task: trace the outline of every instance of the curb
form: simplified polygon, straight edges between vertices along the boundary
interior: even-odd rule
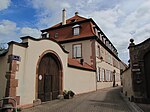
[[[123,99],[131,110],[131,112],[144,112],[142,109],[133,102],[130,102],[126,96],[122,93],[120,91],[120,94]]]

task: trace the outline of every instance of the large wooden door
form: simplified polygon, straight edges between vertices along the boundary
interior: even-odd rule
[[[149,53],[145,55],[144,59],[145,73],[146,82],[147,86],[146,84],[147,88],[147,95],[149,99],[150,97],[150,51]]]
[[[39,64],[38,73],[38,98],[41,99],[42,102],[49,101],[57,98],[57,97],[60,93],[59,94],[60,90],[60,86],[59,86],[61,82],[60,79],[60,70],[59,70],[60,68],[58,64],[59,64],[58,60],[51,55],[52,54],[47,54],[45,55],[44,55]]]

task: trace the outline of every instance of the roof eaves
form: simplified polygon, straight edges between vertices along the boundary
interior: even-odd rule
[[[96,72],[96,70],[95,70],[91,68],[92,69],[88,68],[82,67],[74,65],[72,65],[68,63],[68,67],[70,67],[83,70],[91,71]]]
[[[22,43],[14,42],[16,41],[12,41],[7,44],[9,45],[14,44],[19,46],[27,48],[28,46],[28,42]]]
[[[113,55],[118,61],[122,61],[119,59],[120,58],[116,56],[104,43],[98,38],[96,39],[98,43],[100,43],[106,50],[107,48],[107,51]]]
[[[22,40],[28,38],[35,41],[45,40],[52,41],[60,46],[63,51],[64,52],[68,54],[69,52],[65,50],[59,42],[54,39],[50,38],[37,38],[39,39],[29,36],[24,36],[26,37],[21,37]],[[21,44],[23,44],[22,42]]]
[[[92,18],[90,18],[93,24],[95,24],[98,29],[99,29],[102,34],[110,43],[114,48],[116,50],[117,50],[112,43],[107,37],[103,31],[101,29],[95,22]]]

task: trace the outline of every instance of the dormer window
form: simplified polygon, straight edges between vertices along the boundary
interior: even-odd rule
[[[48,32],[44,32],[41,34],[42,38],[49,38],[50,36]]]
[[[76,24],[78,25],[74,25],[72,28],[73,30],[73,35],[75,36],[80,34],[80,25]]]
[[[57,38],[58,37],[58,33],[55,33],[54,37]]]

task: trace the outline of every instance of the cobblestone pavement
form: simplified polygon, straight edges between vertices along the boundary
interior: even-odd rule
[[[25,109],[21,112],[131,112],[130,108],[128,106],[125,101],[124,101],[120,95],[120,93],[121,87],[116,87],[114,88],[110,88],[99,90],[98,91],[85,94],[78,95],[73,98],[74,99],[57,100],[51,101],[44,103],[41,105],[29,109]]]

